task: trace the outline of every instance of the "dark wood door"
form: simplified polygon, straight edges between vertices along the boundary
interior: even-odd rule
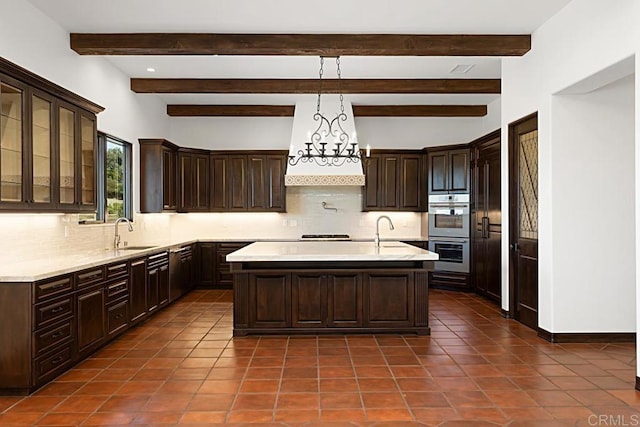
[[[147,287],[146,283],[147,279],[147,274],[146,259],[132,260],[130,276],[129,305],[130,303],[129,311],[130,321],[135,322],[140,320],[146,316],[147,310]]]
[[[230,155],[228,161],[228,173],[227,178],[229,206],[229,210],[234,211],[246,211],[248,206],[247,171],[247,155]]]
[[[364,275],[364,279],[365,315],[365,325],[369,327],[379,326],[384,327],[404,327],[413,325],[414,305],[414,286],[412,273],[399,274],[395,273],[373,273]]]
[[[224,155],[211,155],[210,160],[210,209],[213,211],[226,211],[229,207],[229,202],[227,186],[228,185],[227,176],[227,170],[228,156]]]
[[[327,281],[327,304],[328,309],[327,318],[327,327],[359,327],[363,325],[362,312],[362,275],[355,273],[351,274],[343,274],[328,276]]]
[[[327,276],[319,273],[310,273],[306,274],[292,274],[291,292],[292,306],[291,305],[292,317],[292,327],[300,327],[304,328],[315,327],[324,327],[326,323],[326,316],[327,286],[326,288]]]
[[[538,325],[538,144],[537,113],[509,126],[509,153],[510,239],[510,310],[514,318],[526,325],[537,329]]]
[[[79,293],[77,297],[77,316],[76,318],[78,354],[83,357],[101,344],[106,334],[105,330],[106,326],[105,315],[105,304],[104,287],[101,283],[100,285]]]
[[[183,295],[187,293],[193,289],[195,280],[194,277],[194,263],[193,250],[189,250],[182,254],[180,260],[181,264],[181,275],[182,293]]]
[[[439,151],[439,152],[428,153],[428,169],[429,173],[428,182],[428,190],[429,194],[447,193],[449,188],[448,185],[448,172],[449,157],[447,151]]]
[[[400,155],[400,184],[401,188],[399,209],[403,210],[412,211],[420,211],[422,207],[421,199],[422,191],[422,178],[421,174],[422,156],[418,154],[414,155],[405,155]]]
[[[380,175],[379,173],[381,161],[381,156],[377,154],[371,154],[371,156],[367,158],[364,163],[365,185],[363,193],[363,210],[374,210],[379,207],[380,201]]]
[[[502,297],[501,274],[501,151],[500,129],[485,136],[474,142],[475,161],[473,167],[473,210],[472,214],[473,224],[473,241],[474,247],[472,260],[473,268],[473,282],[477,292],[490,298],[499,303]]]
[[[290,327],[291,323],[290,303],[290,275],[286,273],[267,273],[263,274],[254,274],[250,275],[249,288],[248,292],[249,296],[249,327],[258,328],[283,328]]]

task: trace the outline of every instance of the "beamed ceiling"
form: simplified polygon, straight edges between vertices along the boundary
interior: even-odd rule
[[[77,0],[28,0],[70,32],[70,48],[79,54],[104,56],[131,78],[131,89],[143,96],[158,96],[166,105],[169,116],[291,116],[296,100],[317,94],[319,56],[326,56],[322,93],[345,93],[354,106],[354,115],[361,117],[480,117],[486,114],[487,104],[499,98],[502,58],[524,56],[531,48],[531,33],[570,0],[396,0],[392,2],[385,0],[325,0],[320,8],[310,8],[308,3],[295,0],[221,0],[214,2],[206,0],[151,0],[96,2]],[[340,56],[342,81],[338,84],[335,56]]]

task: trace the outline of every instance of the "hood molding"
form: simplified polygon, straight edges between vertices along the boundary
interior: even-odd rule
[[[365,175],[285,175],[285,186],[365,186]]]

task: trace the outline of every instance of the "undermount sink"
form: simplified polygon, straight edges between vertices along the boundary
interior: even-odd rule
[[[119,251],[138,250],[142,250],[154,248],[156,246],[125,246],[127,247],[123,247],[116,249]]]

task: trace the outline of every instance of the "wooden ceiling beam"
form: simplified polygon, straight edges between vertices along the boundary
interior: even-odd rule
[[[256,117],[293,117],[295,106],[291,105],[175,105],[169,104],[167,107],[167,115],[174,117],[217,117],[221,116]]]
[[[355,117],[481,117],[487,114],[487,105],[353,105],[353,113]],[[242,117],[293,117],[295,107],[292,105],[182,105],[168,104],[167,109],[167,115],[174,117],[227,117],[231,116]]]
[[[295,94],[307,94],[318,93],[318,79],[165,79],[131,78],[131,89],[137,93],[215,93],[272,94],[282,93]],[[411,93],[432,94],[454,94],[458,93],[471,94],[499,94],[501,90],[501,79],[342,79],[339,83],[338,79],[322,79],[322,93],[371,94],[407,94]]]
[[[354,117],[481,117],[487,114],[487,105],[352,105]]]
[[[531,49],[531,36],[527,34],[505,35],[446,34],[428,35],[404,34],[242,34],[188,33],[70,33],[70,48],[82,55],[268,55],[361,56],[522,56]]]

